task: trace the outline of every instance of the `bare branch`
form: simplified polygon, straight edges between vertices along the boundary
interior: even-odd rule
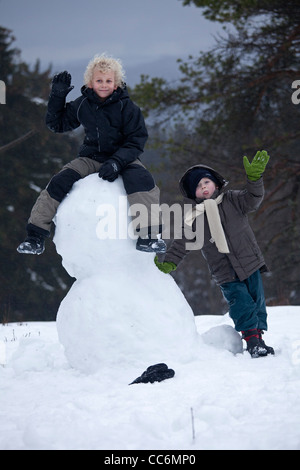
[[[0,152],[3,152],[10,149],[26,140],[36,134],[38,132],[34,129],[31,130],[22,136],[7,144],[1,147],[0,148]]]

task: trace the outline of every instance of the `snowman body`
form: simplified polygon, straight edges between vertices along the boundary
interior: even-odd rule
[[[54,240],[57,251],[62,257],[62,263],[69,274],[76,279],[60,306],[57,315],[57,327],[59,339],[71,366],[84,372],[93,373],[106,368],[116,367],[123,370],[129,368],[144,370],[147,366],[160,362],[166,362],[170,364],[185,362],[193,357],[197,348],[199,337],[197,333],[193,312],[172,276],[161,273],[154,264],[154,254],[141,252],[135,250],[136,238],[130,229],[131,221],[129,216],[127,199],[121,178],[112,183],[99,179],[98,175],[93,174],[75,183],[71,191],[60,205],[55,220],[56,228]]]

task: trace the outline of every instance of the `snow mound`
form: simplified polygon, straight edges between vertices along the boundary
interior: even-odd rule
[[[226,324],[213,327],[201,335],[201,337],[205,344],[213,346],[219,349],[225,349],[234,354],[243,353],[243,345],[241,337],[239,333],[231,326]]]
[[[60,306],[57,317],[58,336],[69,362],[73,367],[85,372],[90,373],[112,366],[121,368],[129,364],[135,364],[143,370],[148,366],[157,362],[167,362],[172,368],[172,363],[186,361],[193,356],[198,345],[200,337],[197,332],[193,312],[173,278],[160,272],[153,262],[154,254],[138,252],[135,248],[136,241],[130,231],[131,221],[128,215],[127,199],[121,177],[112,184],[102,180],[95,174],[78,181],[60,206],[55,219],[56,229],[54,240],[57,251],[62,257],[62,263],[70,275],[77,279]]]

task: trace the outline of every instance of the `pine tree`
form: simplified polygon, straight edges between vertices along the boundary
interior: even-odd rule
[[[61,266],[61,259],[57,254],[54,246],[50,242],[47,251],[41,257],[22,256],[17,253],[16,248],[26,235],[26,226],[30,211],[40,190],[44,188],[50,179],[71,157],[76,156],[77,144],[75,139],[68,135],[53,135],[47,128],[45,124],[46,105],[51,83],[50,68],[44,71],[40,71],[40,65],[38,61],[32,69],[25,63],[20,60],[20,52],[12,46],[14,39],[11,31],[0,27],[0,58],[1,66],[0,79],[6,83],[6,104],[0,106],[0,153],[1,161],[0,194],[1,201],[0,212],[1,227],[0,232],[1,251],[0,256],[1,274],[0,291],[1,321],[48,320],[55,319],[58,306],[70,286],[72,281]]]
[[[213,21],[219,21],[224,24],[224,32],[217,39],[213,49],[196,57],[191,57],[185,62],[179,60],[182,79],[177,87],[158,78],[142,77],[141,83],[136,86],[132,95],[141,105],[156,126],[165,126],[168,137],[161,144],[168,155],[169,181],[173,172],[175,182],[185,169],[195,163],[205,163],[218,169],[229,180],[233,188],[244,187],[245,175],[242,162],[243,155],[253,156],[257,150],[266,149],[271,156],[264,178],[266,191],[264,202],[260,210],[251,217],[252,224],[272,273],[265,281],[268,303],[286,303],[299,304],[300,296],[298,267],[300,260],[298,245],[300,230],[300,165],[299,161],[300,141],[299,117],[300,107],[292,103],[292,83],[300,77],[300,8],[298,0],[267,0],[227,1],[207,0],[184,0],[183,5],[193,5],[203,9],[204,16]],[[193,266],[191,277],[195,279],[184,285],[185,292],[191,296],[198,291],[196,283],[202,282],[197,271],[198,261]],[[181,276],[180,283],[184,282],[185,276]],[[208,278],[205,285],[210,289]],[[216,306],[207,308],[214,310]],[[189,274],[191,267],[189,260]]]

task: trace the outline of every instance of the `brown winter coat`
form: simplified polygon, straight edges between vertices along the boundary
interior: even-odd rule
[[[213,198],[216,198],[222,191],[223,195],[223,201],[218,205],[221,221],[227,241],[230,253],[228,254],[219,253],[214,243],[212,243],[206,215],[204,215],[204,244],[201,251],[208,264],[212,276],[218,285],[228,282],[232,282],[237,276],[241,282],[246,279],[257,270],[266,271],[267,269],[264,259],[248,220],[247,213],[257,210],[263,199],[264,193],[263,179],[254,182],[247,179],[247,185],[245,190],[224,190],[227,183],[221,175],[211,168],[204,165],[197,165],[190,168],[183,176],[180,181],[180,187],[182,192],[185,197],[187,196],[186,185],[185,187],[187,174],[195,168],[206,168],[216,177],[219,182],[219,189],[214,193]],[[192,242],[186,239],[183,234],[182,239],[175,239],[172,243],[165,256],[164,261],[169,262],[174,262],[177,266],[190,251],[186,249],[186,243]],[[194,205],[203,201],[194,199]],[[195,231],[195,220],[193,227]]]

